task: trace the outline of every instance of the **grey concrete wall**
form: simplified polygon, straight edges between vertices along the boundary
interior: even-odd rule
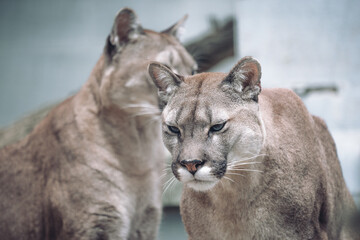
[[[238,39],[240,55],[253,55],[261,62],[263,71],[262,84],[266,87],[287,87],[336,85],[339,89],[338,93],[314,93],[303,99],[310,112],[325,119],[336,142],[346,181],[351,191],[359,197],[360,187],[360,76],[360,1],[354,0],[311,0],[299,1],[277,0],[236,1],[236,9],[238,20]]]

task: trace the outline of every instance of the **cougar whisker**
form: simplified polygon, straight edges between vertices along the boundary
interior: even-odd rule
[[[257,154],[259,155],[255,155],[251,157],[245,158],[244,158],[237,160],[234,161],[229,163],[230,164],[236,163],[245,162],[252,159],[263,156],[267,155],[265,154]]]
[[[234,173],[228,172],[225,174],[232,175],[236,175],[245,177],[245,175],[237,173]]]
[[[242,162],[236,163],[236,162],[233,164],[229,164],[230,167],[238,166],[247,165],[260,164],[263,162]]]
[[[150,111],[141,111],[137,112],[133,114],[130,115],[130,117],[135,117],[147,115],[160,115],[160,113],[156,112],[157,113]]]
[[[165,194],[169,188],[175,181],[176,180],[175,176],[172,176],[164,185],[163,195],[164,194]]]
[[[229,177],[225,176],[223,176],[223,178],[232,182],[235,183],[235,181]]]
[[[263,171],[262,170],[252,169],[247,169],[239,168],[241,169],[237,168],[232,168],[234,169],[229,169],[229,171],[242,171],[247,172],[245,171],[250,172],[256,172],[263,173]]]
[[[126,104],[128,105],[124,105],[121,109],[134,108],[150,109],[154,110],[158,110],[160,112],[159,108],[153,105],[149,104]]]

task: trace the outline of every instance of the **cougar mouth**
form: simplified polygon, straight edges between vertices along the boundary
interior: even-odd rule
[[[205,191],[209,190],[216,185],[219,181],[219,180],[212,172],[212,168],[207,166],[203,166],[195,173],[191,173],[183,167],[179,167],[176,171],[175,175],[178,179],[180,181],[191,188],[197,191]]]
[[[186,183],[186,185],[193,189],[197,191],[207,191],[214,187],[217,183],[219,181],[206,181],[194,179],[195,180]]]

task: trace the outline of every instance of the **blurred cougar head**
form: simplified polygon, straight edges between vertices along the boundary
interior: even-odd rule
[[[157,61],[169,67],[180,74],[189,75],[197,70],[197,65],[192,57],[181,44],[178,38],[187,16],[185,16],[171,27],[161,32],[157,32],[145,29],[140,25],[134,12],[130,9],[125,8],[118,13],[104,49],[105,63],[100,90],[100,97],[102,102],[105,106],[109,106],[113,105],[118,106],[126,102],[127,104],[145,102],[149,104],[157,105],[157,101],[156,88],[151,80],[149,80],[146,68],[150,61]]]

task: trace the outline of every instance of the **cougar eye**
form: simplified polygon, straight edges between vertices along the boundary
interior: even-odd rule
[[[173,133],[178,134],[180,133],[180,129],[174,126],[172,126],[168,125],[168,129]]]
[[[226,123],[225,121],[224,123],[213,125],[210,129],[211,132],[217,132],[221,130],[222,130]]]

